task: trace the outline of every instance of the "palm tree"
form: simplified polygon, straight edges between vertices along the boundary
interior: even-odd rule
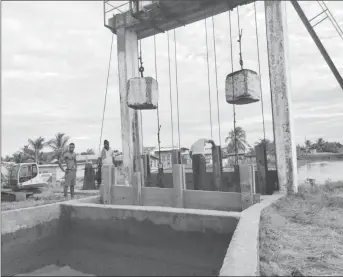
[[[322,151],[324,146],[325,146],[325,142],[323,138],[319,138],[316,142],[317,148],[317,150]]]
[[[19,151],[15,153],[14,153],[12,157],[13,162],[18,163],[16,164],[22,163],[27,161],[27,157],[26,157],[25,153],[24,153],[20,151]]]
[[[94,155],[95,153],[96,152],[92,149],[87,149],[86,151],[86,155]]]
[[[28,140],[29,146],[26,148],[33,150],[34,157],[33,157],[36,163],[39,164],[42,162],[43,153],[42,151],[48,144],[43,137],[41,137],[41,136],[34,140],[30,139]],[[25,150],[28,152],[31,152],[27,150]]]
[[[311,148],[312,144],[313,143],[309,140],[306,140],[305,143],[306,151],[307,151]]]
[[[227,143],[227,152],[230,153],[235,153],[235,138],[236,136],[236,140],[237,152],[241,151],[240,150],[244,152],[247,150],[246,147],[247,143],[246,138],[246,133],[242,127],[236,127],[234,132],[234,130],[232,130],[230,131],[228,136],[225,139],[225,143]]]
[[[54,158],[58,159],[59,160],[62,154],[66,151],[67,151],[68,143],[70,137],[63,133],[60,132],[55,135],[55,138],[52,139],[47,142],[47,145],[54,150]]]
[[[274,142],[268,139],[259,139],[261,140],[255,143],[256,147],[258,145],[263,145],[261,144],[265,145],[266,153],[268,155],[274,155],[275,157],[275,146]]]

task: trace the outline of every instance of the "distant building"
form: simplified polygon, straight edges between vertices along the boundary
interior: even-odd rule
[[[315,148],[310,148],[309,151],[311,154],[316,154],[317,153],[317,149]]]

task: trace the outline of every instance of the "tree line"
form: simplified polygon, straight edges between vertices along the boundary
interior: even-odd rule
[[[6,162],[23,163],[30,162],[34,162],[38,164],[45,164],[50,162],[56,159],[60,159],[61,155],[67,151],[69,143],[70,137],[65,134],[66,133],[58,132],[53,139],[47,140],[41,136],[35,139],[28,139],[28,144],[24,145],[20,150],[16,152],[12,155],[8,155],[0,160]],[[79,153],[82,155],[91,155],[96,153],[93,149],[88,149],[84,152]],[[46,148],[50,148],[51,152],[46,152],[42,151]]]
[[[7,162],[23,163],[28,162],[34,162],[38,164],[45,164],[57,159],[57,161],[66,150],[67,152],[70,137],[65,134],[66,133],[59,132],[52,139],[47,140],[41,136],[35,139],[28,139],[28,144],[12,155],[1,158],[2,161]],[[252,147],[248,144],[246,132],[242,127],[236,127],[235,130],[231,130],[225,140],[225,147],[223,147],[223,157],[229,154],[232,154],[236,152],[248,154],[254,155],[255,153],[254,147]],[[343,145],[338,142],[332,142],[326,141],[322,138],[318,138],[314,143],[309,140],[306,140],[304,145],[297,145],[297,150],[301,152],[308,152],[312,149],[315,149],[319,152],[339,153],[343,151]],[[263,144],[266,148],[267,156],[275,156],[275,146],[274,141],[267,139],[261,139],[254,143],[254,146]],[[79,153],[82,155],[92,155],[96,153],[93,149],[87,149],[86,151]],[[52,152],[42,152],[46,148],[50,148]],[[116,149],[115,152],[119,152]]]

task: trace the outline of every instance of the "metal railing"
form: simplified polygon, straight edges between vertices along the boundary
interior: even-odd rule
[[[111,29],[109,25],[107,23],[109,18],[113,17],[117,14],[122,13],[122,14],[127,12],[130,11],[133,13],[137,13],[140,11],[144,10],[144,7],[153,4],[154,2],[158,2],[159,1],[150,0],[146,0],[142,1],[138,0],[124,1],[114,1],[104,0],[103,3],[103,14],[104,26]]]
[[[108,28],[109,28],[108,24],[107,23],[109,18],[115,16],[115,15],[120,13],[124,13],[130,10],[131,8],[131,1],[114,1],[104,0],[103,3],[103,14],[104,26]]]

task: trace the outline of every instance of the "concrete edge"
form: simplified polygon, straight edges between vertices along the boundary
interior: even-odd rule
[[[239,222],[240,212],[225,212],[208,210],[192,209],[186,209],[165,207],[147,206],[110,205],[95,204],[67,203],[61,205],[62,216],[67,220],[75,220],[73,219],[90,221],[99,220],[109,222],[116,225],[116,221],[126,220],[131,221],[145,222],[150,222],[156,225],[167,225],[177,231],[200,232],[205,233],[208,231],[213,231],[219,234],[227,234],[231,237],[235,230],[238,222]]]
[[[275,193],[272,195],[265,199],[261,202],[250,207],[242,212],[241,216],[231,241],[222,265],[219,276],[260,276],[259,265],[259,232],[261,212],[269,206],[285,196],[283,193]]]
[[[55,203],[38,206],[12,210],[6,211],[1,212],[1,233],[2,235],[15,232],[20,229],[25,228],[30,228],[43,223],[48,222],[52,220],[59,219],[60,215],[60,205],[67,203],[73,204],[74,203],[96,203],[100,201],[100,196],[90,196],[92,197],[83,198],[75,200],[71,200],[63,202],[59,202]]]
[[[168,212],[176,214],[202,215],[220,217],[233,217],[239,219],[241,215],[241,212],[227,211],[210,210],[198,209],[174,208],[175,207],[150,206],[146,206],[124,205],[108,205],[95,203],[83,202],[84,203],[76,202],[72,202],[68,201],[61,204],[62,205],[77,206],[82,207],[101,207],[106,209],[133,211],[159,212],[164,213]]]

